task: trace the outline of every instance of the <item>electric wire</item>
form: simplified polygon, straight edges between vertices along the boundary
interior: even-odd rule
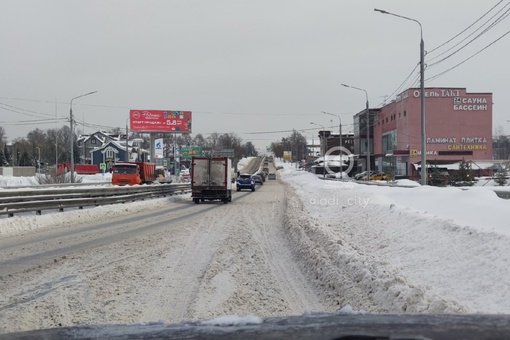
[[[419,65],[419,62],[404,80],[392,93],[388,96],[387,97],[380,106],[384,106],[388,101],[389,98],[392,98],[399,93],[400,93],[401,89],[405,89],[404,84],[406,84],[409,79],[413,74],[416,70]]]
[[[386,96],[385,100],[379,105],[384,106],[396,95],[402,90],[415,87],[419,84],[420,80],[420,75],[419,71],[412,82],[408,82],[417,68],[420,64],[418,63],[413,69],[410,73],[405,79],[390,95]],[[444,46],[455,39],[468,30],[485,17],[504,1],[501,0],[475,21],[473,23],[457,34],[440,45],[427,52],[427,57],[432,53]],[[457,46],[472,35],[496,16],[510,4],[506,4],[506,5],[484,23],[472,33],[458,43],[442,53],[430,59],[433,60],[438,58]],[[508,9],[494,22],[483,32],[477,37],[486,32],[506,17],[507,16],[502,16],[508,12]],[[427,69],[431,66],[438,63],[434,63],[430,65],[426,65]]]
[[[508,10],[503,14],[507,14],[503,17],[501,17],[497,19],[497,21],[493,23],[472,39],[462,46],[445,57],[435,62],[428,65],[429,68],[434,66],[448,59],[468,46],[477,39],[481,36],[487,32],[504,19],[510,15],[510,9],[506,9]],[[455,45],[456,46],[459,44]]]
[[[438,49],[442,47],[450,42],[456,38],[469,29],[482,19],[487,15],[495,8],[504,1],[502,0],[499,1],[499,2],[490,9],[474,22],[463,30],[448,40],[436,47],[427,52],[427,54],[433,53],[434,52]]]
[[[487,45],[477,52],[455,65],[429,78],[425,79],[427,81],[431,81],[436,79],[440,77],[458,67],[474,57],[494,44],[510,33],[510,31],[508,31],[502,35],[498,38]]]

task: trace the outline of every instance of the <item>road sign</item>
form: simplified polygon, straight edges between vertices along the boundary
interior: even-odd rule
[[[106,163],[100,163],[100,168],[99,166],[100,170],[106,170]]]
[[[203,153],[201,147],[195,146],[191,146],[193,147],[181,147],[180,152],[182,158],[188,159],[194,156],[198,156],[199,157],[203,155]]]

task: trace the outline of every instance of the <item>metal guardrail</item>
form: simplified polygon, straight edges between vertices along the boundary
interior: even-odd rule
[[[86,206],[95,206],[122,203],[132,201],[142,200],[155,197],[164,197],[171,195],[183,194],[191,191],[191,187],[189,183],[184,184],[163,184],[132,186],[117,186],[85,188],[81,187],[63,188],[12,190],[7,189],[0,191],[0,215],[7,215],[10,217],[17,213],[35,211],[39,216],[44,210],[57,209],[62,212],[66,208],[77,208],[81,209]]]

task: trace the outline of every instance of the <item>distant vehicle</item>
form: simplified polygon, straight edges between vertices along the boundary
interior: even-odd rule
[[[237,179],[236,185],[237,187],[237,191],[239,191],[243,189],[251,189],[251,191],[255,191],[255,183],[253,179],[251,174],[240,174]]]
[[[97,164],[74,164],[74,171],[78,174],[95,174],[99,173],[99,169]],[[57,174],[68,173],[71,169],[71,167],[70,162],[61,162],[63,163],[58,163],[57,168]]]
[[[191,180],[191,176],[190,171],[189,169],[185,169],[180,171],[180,175],[181,179],[185,181],[186,182],[190,182]]]
[[[263,185],[263,181],[264,183],[262,176],[258,175],[259,174],[255,174],[251,176],[253,177],[252,178],[256,184],[260,184]]]
[[[267,177],[267,174],[263,171],[261,171],[255,174],[261,176],[263,181],[265,182]]]
[[[156,163],[134,162],[121,162],[115,164],[112,168],[112,185],[127,185],[150,184],[156,180]]]
[[[271,180],[276,180],[276,174],[274,173],[269,173],[268,175],[268,179]]]
[[[169,174],[165,169],[165,168],[160,166],[156,166],[156,168],[155,172],[156,178],[155,182],[163,184],[164,183],[172,183],[172,178]]]
[[[382,172],[376,172],[370,176],[370,180],[376,181],[377,180],[386,180],[388,176],[386,173]]]
[[[191,166],[191,178],[192,198],[194,203],[197,204],[206,200],[220,200],[225,204],[232,201],[231,159],[226,157],[192,157]]]

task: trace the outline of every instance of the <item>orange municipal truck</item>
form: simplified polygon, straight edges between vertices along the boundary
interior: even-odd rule
[[[156,163],[136,162],[119,162],[114,165],[112,169],[112,185],[127,185],[148,184],[154,182],[156,179]]]

